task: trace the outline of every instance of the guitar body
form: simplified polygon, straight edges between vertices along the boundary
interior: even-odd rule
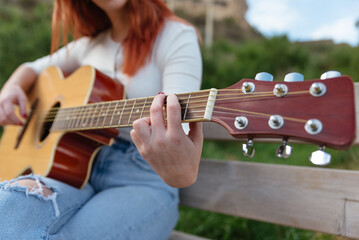
[[[50,67],[41,73],[36,83],[28,95],[30,106],[37,102],[36,107],[31,113],[25,126],[6,126],[1,140],[0,149],[0,174],[1,180],[8,180],[30,172],[57,179],[76,187],[81,188],[87,181],[89,177],[93,160],[100,147],[104,145],[110,145],[113,137],[117,136],[119,130],[115,129],[92,130],[73,132],[51,132],[45,129],[52,127],[45,124],[45,119],[48,115],[51,109],[59,107],[63,108],[84,105],[89,103],[102,102],[122,99],[124,96],[124,87],[118,82],[116,82],[102,74],[90,66],[84,66],[68,77],[64,78],[63,73],[56,67]]]

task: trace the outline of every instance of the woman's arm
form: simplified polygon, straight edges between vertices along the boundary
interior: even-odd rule
[[[27,118],[27,100],[26,93],[34,83],[37,77],[43,70],[51,65],[56,65],[66,72],[72,72],[80,66],[78,58],[81,56],[88,43],[89,39],[83,38],[75,42],[69,43],[67,47],[63,47],[51,55],[45,56],[34,61],[25,63],[19,66],[11,76],[2,89],[0,93],[0,125],[6,125],[10,124],[21,125],[25,122],[15,114],[14,106],[18,105],[20,109],[20,114],[23,118]]]
[[[173,187],[186,187],[196,182],[203,143],[202,123],[190,123],[190,132],[186,136],[181,124],[181,108],[177,98],[173,93],[189,92],[199,90],[202,73],[202,63],[201,56],[196,34],[193,28],[189,26],[172,22],[170,26],[163,32],[158,51],[155,53],[159,62],[163,67],[163,91],[168,94],[167,101],[167,123],[165,123],[162,111],[165,98],[164,94],[157,95],[152,103],[150,111],[150,117],[137,120],[133,124],[134,129],[131,132],[131,136],[139,151],[144,158],[167,184]]]
[[[2,89],[0,93],[0,125],[6,125],[11,124],[18,125],[22,125],[24,124],[23,120],[18,117],[15,113],[14,108],[15,104],[19,106],[21,116],[27,119],[27,98],[26,93],[34,83],[38,75],[30,68],[23,64],[18,67],[5,84]]]

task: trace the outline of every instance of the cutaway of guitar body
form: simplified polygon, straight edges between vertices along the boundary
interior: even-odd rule
[[[73,132],[50,131],[51,123],[45,123],[47,118],[51,117],[50,110],[56,107],[68,107],[85,105],[89,103],[109,101],[122,99],[124,96],[124,88],[120,83],[112,80],[99,72],[90,66],[85,66],[76,71],[76,72],[65,79],[61,71],[56,67],[51,67],[42,72],[33,88],[28,96],[30,105],[35,101],[38,100],[37,106],[30,115],[28,125],[22,136],[18,137],[24,128],[21,126],[6,126],[1,140],[0,149],[0,180],[9,180],[25,173],[29,173],[29,169],[35,174],[39,174],[43,176],[48,176],[62,181],[76,187],[83,187],[89,177],[92,164],[95,155],[99,148],[105,144],[110,145],[113,139],[118,133],[118,129],[110,129],[92,130]]]

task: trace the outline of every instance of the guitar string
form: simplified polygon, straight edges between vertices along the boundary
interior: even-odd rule
[[[219,106],[215,107],[214,112],[219,113],[236,116],[234,112],[243,112],[249,115],[252,115],[258,117],[269,117],[272,115],[262,113],[249,111],[245,110],[234,109],[223,107],[217,107]],[[56,130],[77,129],[101,129],[105,127],[117,127],[132,126],[132,122],[131,124],[127,123],[128,124],[121,124],[101,126],[100,127],[96,126],[86,126],[85,128],[80,126],[76,126],[75,128],[60,128]],[[306,120],[305,120],[294,118],[283,116],[283,120],[284,119],[288,121],[292,121],[302,123],[306,123]],[[201,113],[198,117],[195,117],[198,112],[196,112],[192,113],[191,112],[192,117],[197,119],[201,119],[203,115],[202,115],[202,111],[198,113]],[[233,111],[232,113],[231,113],[227,111],[219,111],[216,109],[221,109]],[[166,113],[164,116],[165,120],[167,118]],[[230,117],[226,117],[227,119]],[[233,119],[233,118],[234,117],[230,118]],[[186,120],[189,121],[191,120]]]
[[[221,92],[229,91],[230,92],[237,91],[237,93],[225,94],[219,93],[221,94],[210,95],[212,94],[196,96],[191,97],[191,99],[207,98],[210,96],[222,96],[233,95],[237,95],[238,93],[243,95],[243,97],[238,97],[241,98],[246,98],[261,97],[266,95],[262,95],[264,94],[270,94],[266,96],[273,96],[274,96],[272,91],[265,92],[261,92],[251,93],[250,95],[242,93],[241,90],[235,89],[223,89],[218,91]],[[88,104],[84,106],[69,107],[62,110],[70,109],[74,110],[73,111],[73,112],[77,113],[79,108],[83,107],[90,108],[93,106],[105,104],[113,104],[117,102],[134,101],[136,100],[134,99],[128,99],[126,100],[116,100],[107,102],[93,103]],[[180,101],[187,100],[187,98],[181,98],[178,96],[184,96],[184,97],[190,94],[194,95],[199,92],[206,92],[210,93],[210,90],[203,90],[197,92],[187,93],[177,94],[177,96]],[[153,100],[155,96],[150,96],[152,97],[136,98],[139,104],[143,103],[139,101],[144,100]],[[310,91],[299,91],[297,92],[290,92],[286,94],[288,95],[302,93],[306,93]],[[56,107],[51,109],[54,111],[52,112],[56,113],[56,110],[61,109],[61,107]],[[208,99],[201,101],[191,101],[191,103],[200,103],[204,101],[208,101],[206,100]],[[71,113],[71,111],[68,111],[68,113]],[[219,99],[222,100],[226,100],[224,99]],[[126,110],[130,108],[125,109]]]
[[[244,110],[228,108],[223,107],[215,106],[214,112],[219,112],[215,110],[217,108],[221,108],[227,110],[235,112],[242,112],[244,113],[256,115],[270,117],[268,116],[272,116],[270,114],[266,114],[262,113],[248,111]],[[300,119],[296,118],[284,117],[283,118],[288,120],[291,121],[295,121],[304,123],[307,121],[305,120]],[[198,117],[196,118],[203,118],[203,111],[200,111],[201,115]],[[79,125],[77,124],[75,124],[75,128],[78,129],[79,127]],[[131,126],[131,124],[126,124],[123,126]],[[81,118],[80,122],[82,122],[84,119],[85,118]],[[103,122],[105,125],[105,118],[104,116]],[[119,122],[118,126],[122,126],[124,124],[120,124]],[[130,123],[130,118],[129,121],[128,123]],[[148,113],[148,111],[145,112]],[[192,118],[194,118],[193,115]],[[124,114],[127,115],[129,114]],[[135,119],[137,119],[136,117]]]
[[[117,124],[113,125],[95,126],[88,126],[84,127],[78,126],[75,128],[65,128],[51,129],[51,131],[55,131],[80,130],[99,129],[110,128],[121,127],[125,127],[132,126],[132,122],[131,124]],[[266,114],[253,112],[235,109],[231,109],[234,111],[239,112],[245,112],[249,115],[256,116],[254,117],[261,118],[266,118],[272,115]],[[214,112],[228,115],[230,116],[223,117],[223,116],[220,118],[225,119],[229,119],[233,120],[235,116],[238,116],[233,112],[231,113],[226,111],[222,111],[214,110]],[[306,120],[302,120],[284,116],[283,119],[284,119],[288,121],[292,121],[300,123],[306,123]],[[194,118],[200,120],[203,115],[202,114],[195,118],[196,114],[195,112],[194,114]],[[192,122],[189,120],[185,121],[182,122]],[[166,123],[166,118],[165,121]]]
[[[81,112],[82,115],[81,118],[85,115],[91,115],[91,113],[96,113],[100,114],[100,115],[96,116],[90,116],[93,117],[101,117],[101,114],[101,112],[93,112],[93,108],[87,107],[90,105],[88,105],[84,106],[72,107],[63,109],[62,114],[63,113],[62,117],[79,117],[78,114],[79,110],[86,110]],[[249,98],[248,99],[267,97],[273,97],[278,98],[272,94],[264,95],[265,94],[262,95],[254,95],[237,97],[229,98],[221,98],[213,100],[207,100],[208,96],[204,96],[198,97],[196,98],[206,98],[206,100],[196,101],[191,101],[189,104],[193,106],[188,109],[191,109],[200,107],[204,107],[203,105],[201,106],[194,106],[194,104],[215,101],[226,101],[233,100]],[[138,107],[134,107],[124,108],[124,111],[129,110],[137,110],[146,108],[147,109],[149,107],[143,107],[146,105],[146,101],[144,106],[141,102],[138,102]],[[105,105],[109,104],[108,111],[112,111],[114,115],[115,110],[116,112],[117,107],[113,108],[112,104],[117,103],[116,107],[119,101],[112,101],[114,102],[102,103],[104,102],[100,103]],[[48,115],[45,121],[49,121],[53,120],[57,113],[53,108]],[[288,95],[300,94],[304,93],[308,93],[308,91],[300,91],[296,92],[288,93]],[[220,96],[227,95],[229,94],[218,94],[215,96]],[[188,100],[186,99],[179,99],[180,101],[183,100]],[[180,106],[183,110],[185,107]],[[129,103],[128,105],[135,105],[130,103]],[[111,114],[108,115],[111,116]],[[121,109],[121,104],[120,107]]]

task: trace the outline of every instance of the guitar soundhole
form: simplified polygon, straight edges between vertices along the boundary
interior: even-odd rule
[[[49,134],[55,118],[59,109],[60,105],[60,102],[57,102],[50,110],[47,114],[45,118],[43,126],[41,131],[40,138],[40,142],[41,142],[46,139]]]

